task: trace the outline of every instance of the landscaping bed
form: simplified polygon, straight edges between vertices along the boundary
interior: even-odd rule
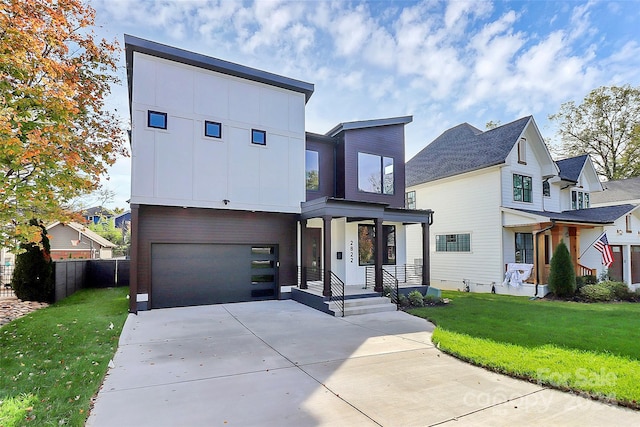
[[[410,309],[410,313],[430,320],[437,325],[432,339],[441,350],[467,361],[496,371],[562,390],[569,390],[594,398],[640,409],[640,342],[637,335],[640,328],[640,304],[628,303],[601,303],[587,304],[572,302],[533,300],[523,297],[455,292],[443,292],[443,296],[450,300],[448,305]]]

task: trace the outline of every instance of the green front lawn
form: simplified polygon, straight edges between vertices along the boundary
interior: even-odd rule
[[[409,313],[428,319],[438,325],[432,340],[444,351],[471,362],[491,369],[563,389],[569,389],[608,399],[613,399],[623,404],[638,408],[640,400],[640,304],[633,303],[589,304],[554,301],[530,300],[524,297],[454,292],[443,292],[443,297],[451,299],[449,305],[412,309]]]
[[[129,288],[91,289],[83,290],[52,306],[35,311],[0,328],[0,371],[0,426],[45,425],[62,425],[83,426],[89,410],[91,399],[97,392],[108,367],[108,363],[115,353],[120,333],[127,315],[128,302],[126,298]]]

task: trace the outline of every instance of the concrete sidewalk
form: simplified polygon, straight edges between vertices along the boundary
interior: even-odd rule
[[[640,425],[640,413],[604,404],[486,371],[441,353],[430,342],[433,325],[402,312],[395,312],[335,318],[289,300],[155,310],[128,316],[113,367],[108,374],[87,424],[92,427],[117,426],[415,426],[442,425],[468,426],[558,425],[567,426]]]

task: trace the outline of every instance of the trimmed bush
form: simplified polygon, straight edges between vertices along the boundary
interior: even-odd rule
[[[416,290],[417,291],[413,291],[408,294],[408,298],[409,304],[413,307],[422,307],[424,304],[423,296],[420,292]]]
[[[586,285],[580,289],[581,296],[587,301],[592,302],[623,301],[629,301],[634,300],[635,295],[630,292],[626,284],[622,282],[605,281],[591,285]]]
[[[434,295],[425,295],[423,298],[423,305],[426,306],[431,306],[440,305],[444,304],[444,300],[441,298]]]
[[[403,295],[405,294],[400,293],[398,297],[398,299],[400,306],[404,307],[408,307],[409,306],[409,302],[407,296]]]
[[[562,240],[555,250],[551,261],[549,281],[549,288],[556,296],[561,298],[574,296],[576,287],[576,278],[572,261],[567,247]]]
[[[30,225],[41,228],[41,240],[42,247],[32,243],[19,245],[24,252],[16,255],[16,262],[11,285],[19,299],[27,301],[54,302],[55,281],[53,275],[53,264],[50,255],[50,246],[46,229],[43,224],[32,218]]]

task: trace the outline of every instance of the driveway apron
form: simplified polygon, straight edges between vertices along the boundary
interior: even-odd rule
[[[431,342],[432,324],[402,312],[392,312],[335,318],[290,300],[285,300],[151,310],[128,316],[114,361],[115,367],[109,371],[87,423],[89,427],[118,426],[425,426],[437,425],[474,426],[559,425],[563,426],[640,425],[639,412],[605,404],[493,373],[467,364],[440,352]]]

